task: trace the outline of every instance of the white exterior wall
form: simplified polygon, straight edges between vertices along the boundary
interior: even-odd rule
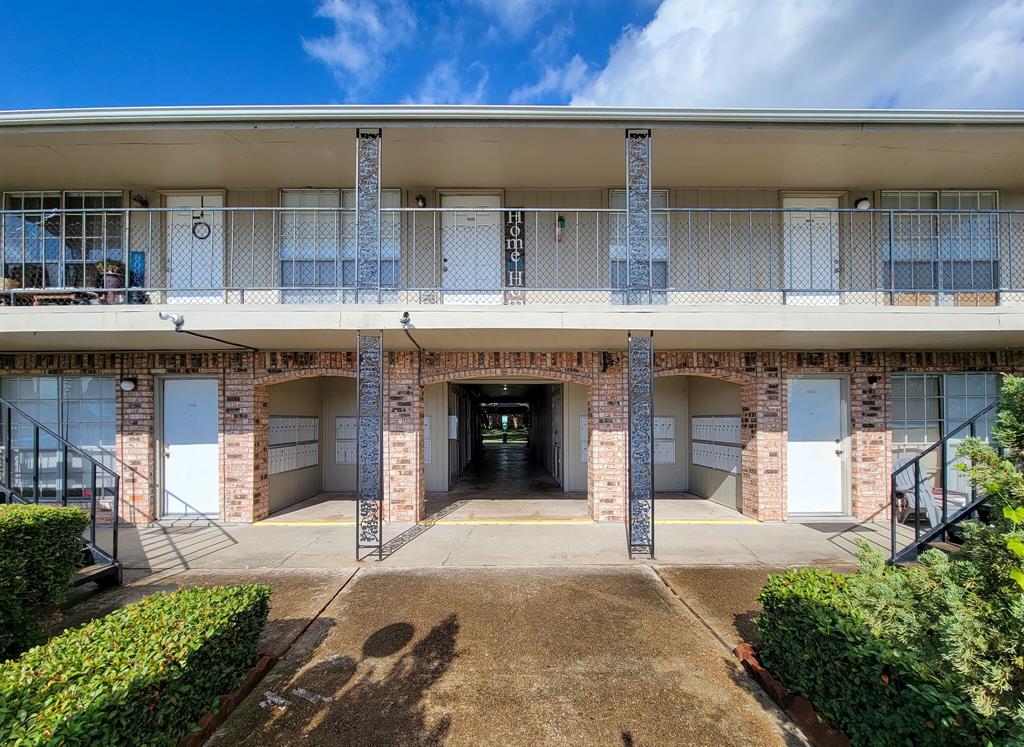
[[[688,377],[681,376],[657,377],[654,382],[654,417],[673,417],[675,426],[675,463],[658,463],[654,464],[653,482],[655,491],[678,492],[687,490],[688,485],[690,460],[688,408]]]

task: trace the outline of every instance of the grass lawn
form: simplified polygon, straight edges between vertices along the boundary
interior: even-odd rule
[[[513,429],[511,428],[507,431],[508,435],[508,443],[527,443],[529,431],[527,428],[519,428]],[[498,428],[482,430],[482,439],[484,443],[503,443],[502,429]]]

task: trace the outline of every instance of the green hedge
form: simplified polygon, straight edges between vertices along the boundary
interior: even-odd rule
[[[830,570],[802,569],[772,575],[759,596],[765,612],[757,621],[762,640],[760,653],[765,666],[793,692],[807,697],[823,715],[848,735],[854,745],[964,745],[1011,744],[1004,734],[1005,722],[983,716],[974,706],[962,683],[951,671],[949,677],[938,674],[911,651],[873,633],[868,621],[854,600],[850,580]]]
[[[76,508],[70,508],[12,504],[0,506],[0,629],[0,659],[10,658],[39,641],[41,635],[38,619],[46,610],[60,603],[68,592],[72,574],[83,562],[82,534],[89,522],[88,514]]]
[[[268,614],[270,590],[261,585],[186,588],[172,593],[159,592],[75,630],[63,634],[0,666],[0,743],[24,745],[96,745],[101,744],[174,745],[204,714],[216,710],[219,697],[238,686],[258,658],[257,643]]]

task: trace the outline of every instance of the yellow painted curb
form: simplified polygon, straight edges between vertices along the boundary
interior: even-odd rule
[[[431,520],[427,519],[419,523],[423,525],[475,526],[480,525],[522,525],[526,526],[549,525],[588,525],[596,523],[589,519],[459,519],[447,519]]]
[[[750,519],[655,519],[655,525],[756,525],[760,522]]]
[[[286,526],[290,527],[303,526],[356,526],[355,520],[335,520],[313,521],[281,521],[274,520],[266,521],[254,522],[252,526],[261,527]]]

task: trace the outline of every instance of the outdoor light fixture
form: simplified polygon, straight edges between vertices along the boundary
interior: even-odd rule
[[[871,201],[867,198],[860,198],[855,201],[855,208],[859,210],[866,210],[871,208]]]
[[[165,312],[162,311],[158,313],[160,319],[166,321],[170,321],[174,326],[176,332],[182,332],[184,323],[185,321],[183,315],[176,313]]]
[[[418,208],[425,208],[427,203],[425,196],[421,194],[417,194],[415,198],[415,203]]]
[[[122,391],[129,392],[134,391],[137,387],[137,379],[133,377],[128,377],[122,379],[119,383],[119,387]]]
[[[142,208],[149,208],[149,203],[148,199],[145,195],[140,193],[136,193],[131,196],[132,203],[135,207]]]

